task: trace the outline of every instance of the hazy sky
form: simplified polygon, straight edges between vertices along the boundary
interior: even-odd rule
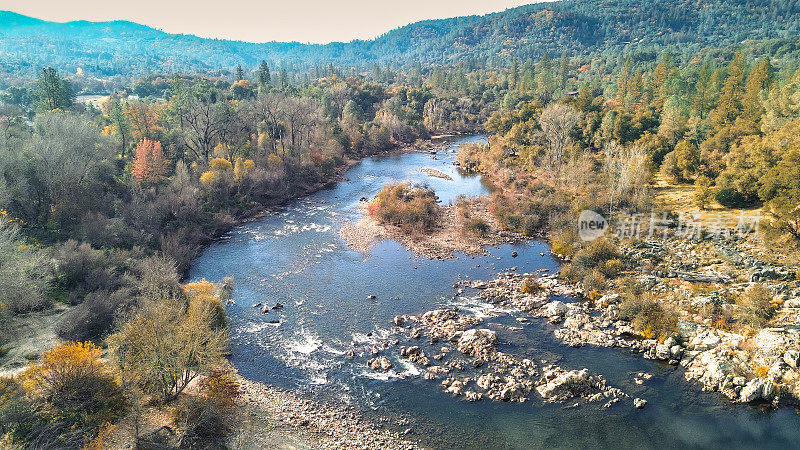
[[[213,0],[43,0],[0,0],[0,8],[48,20],[61,22],[82,19],[96,21],[124,19],[155,27],[171,33],[184,33],[202,36],[260,42],[275,40],[319,43],[373,38],[389,30],[418,20],[493,12],[537,1],[533,0],[349,0],[330,1],[310,0]]]

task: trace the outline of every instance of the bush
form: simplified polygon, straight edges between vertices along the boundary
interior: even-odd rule
[[[614,258],[605,261],[597,265],[597,270],[601,273],[606,277],[610,278],[614,278],[620,275],[625,269],[625,264],[618,258]]]
[[[382,223],[398,226],[405,231],[412,231],[416,230],[429,231],[435,227],[438,221],[440,212],[434,191],[426,186],[412,186],[407,182],[396,184],[387,184],[377,195],[370,205],[370,213]]]
[[[755,329],[763,328],[776,312],[776,307],[772,304],[773,294],[762,284],[758,283],[750,286],[735,300],[738,307],[737,321],[742,324]]]
[[[110,330],[117,311],[132,304],[134,298],[128,290],[118,290],[113,292],[103,291],[98,291],[87,294],[83,302],[67,312],[56,327],[57,335],[63,339],[76,341],[93,340],[103,338]]]
[[[190,399],[184,410],[178,412],[174,420],[185,431],[182,440],[182,445],[191,448],[214,446],[220,444],[231,429],[230,425],[235,405],[241,394],[241,389],[232,371],[227,368],[212,369],[208,376],[200,382],[200,395]]]
[[[578,237],[574,229],[569,231],[563,231],[554,238],[552,240],[552,250],[555,254],[570,257],[574,255],[577,251],[575,244],[577,241]]]
[[[581,267],[571,263],[563,264],[559,272],[559,277],[571,283],[576,283],[582,280],[586,273],[586,270]]]
[[[7,306],[12,313],[23,313],[42,309],[48,305],[49,301],[45,294],[52,278],[52,269],[50,260],[44,253],[35,246],[28,243],[21,234],[17,225],[5,218],[4,211],[0,210],[0,305]]]
[[[241,388],[232,370],[225,368],[212,369],[208,376],[202,380],[200,384],[201,390],[208,400],[215,404],[225,408],[233,407],[241,394]]]
[[[74,240],[68,240],[55,252],[56,268],[56,285],[59,290],[69,293],[66,299],[70,304],[80,304],[88,293],[98,291],[104,291],[108,292],[116,290],[124,280],[120,275],[127,269],[123,257],[118,257],[115,253],[92,249],[91,245],[87,243],[79,243]]]
[[[608,261],[621,258],[621,255],[616,245],[605,238],[601,238],[591,241],[587,247],[577,252],[573,259],[573,263],[587,269],[597,268],[604,264]],[[621,260],[619,264],[613,263],[610,269],[619,268],[621,264]]]
[[[627,299],[620,304],[620,315],[622,318],[630,321],[635,329],[644,337],[648,339],[657,339],[661,342],[677,330],[677,315],[671,308],[665,308],[661,301],[656,300],[645,294],[643,295],[629,295]]]
[[[101,359],[101,349],[91,343],[72,342],[60,345],[49,351],[44,352],[40,363],[32,365],[25,375],[28,394],[42,403],[42,416],[52,424],[58,424],[63,430],[58,440],[70,444],[79,439],[84,442],[91,440],[96,433],[97,428],[106,423],[113,423],[120,417],[124,409],[124,398],[114,378]]]
[[[35,431],[39,429],[44,425],[42,419],[36,414],[35,405],[27,397],[19,378],[13,377],[0,377],[0,434],[4,439],[0,441],[0,447],[7,448],[2,444],[8,444],[9,448],[22,447],[22,444],[30,440]]]
[[[606,278],[603,273],[596,269],[590,271],[583,277],[581,281],[585,289],[597,291],[602,291],[607,288],[607,283]]]
[[[475,234],[479,236],[485,236],[491,229],[491,228],[488,222],[482,218],[478,217],[473,217],[468,219],[466,223],[465,228],[469,233]]]
[[[521,293],[526,294],[536,294],[542,291],[543,288],[537,279],[533,276],[528,275],[523,281],[521,288]]]

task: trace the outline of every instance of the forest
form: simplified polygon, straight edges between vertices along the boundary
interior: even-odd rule
[[[344,169],[364,157],[419,143],[436,134],[486,132],[489,144],[463,146],[458,156],[461,168],[488,175],[498,187],[492,198],[492,212],[504,227],[530,235],[545,233],[558,253],[577,256],[565,275],[597,289],[620,272],[614,248],[580,248],[572,231],[577,211],[651,212],[654,182],[692,187],[694,201],[701,210],[712,204],[739,209],[761,208],[768,216],[768,242],[795,259],[800,235],[800,74],[796,32],[800,19],[795,1],[754,1],[650,2],[585,0],[531,5],[491,15],[415,23],[368,42],[314,46],[295,44],[250,44],[171,37],[131,23],[59,25],[18,17],[0,24],[0,59],[4,89],[0,95],[0,322],[0,328],[30,314],[64,305],[69,308],[55,328],[66,343],[40,355],[23,378],[0,379],[0,434],[3,444],[48,447],[102,446],[104,430],[126,413],[135,413],[147,402],[173,403],[192,379],[203,373],[206,396],[180,408],[186,440],[221,439],[236,387],[220,364],[226,351],[225,302],[229,300],[233,281],[183,283],[187,268],[203,247],[241,221],[335,182]],[[411,196],[435,217],[434,194],[399,185],[381,192],[386,220],[407,224],[408,210],[387,208],[392,197]],[[144,44],[155,34],[166,42],[160,53],[112,52],[101,38],[119,28],[120,38]],[[85,93],[107,93],[97,102],[76,101]],[[0,334],[0,355],[13,336]],[[34,44],[31,30],[47,32]],[[40,51],[55,44],[56,53]]]
[[[10,85],[35,78],[40,67],[57,66],[66,74],[80,73],[79,80],[90,93],[122,86],[150,73],[203,73],[232,76],[237,65],[254,72],[262,60],[304,82],[323,76],[329,64],[338,66],[349,76],[379,67],[382,72],[401,71],[417,74],[434,66],[463,67],[467,70],[508,67],[513,60],[540,59],[546,52],[553,56],[566,52],[573,56],[606,58],[627,52],[633,59],[654,62],[665,49],[688,57],[708,47],[719,48],[744,42],[771,39],[769,51],[797,59],[798,3],[794,0],[704,0],[700,1],[674,0],[645,3],[634,0],[579,0],[531,4],[488,15],[423,21],[392,30],[372,40],[320,45],[274,42],[259,44],[174,35],[133,23],[122,21],[96,23],[81,21],[62,24],[44,21],[9,12],[0,12],[0,83]]]

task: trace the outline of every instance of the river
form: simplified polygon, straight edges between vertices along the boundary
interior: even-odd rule
[[[349,249],[337,233],[342,224],[359,219],[357,207],[361,197],[372,198],[386,182],[407,180],[429,184],[445,204],[461,194],[471,196],[488,194],[489,188],[479,176],[463,175],[452,164],[458,144],[486,139],[478,136],[457,139],[435,156],[423,152],[367,158],[344,174],[347,180],[295,202],[267,216],[239,226],[204,251],[190,270],[190,278],[218,281],[229,275],[235,277],[234,304],[229,306],[232,363],[244,377],[285,387],[300,389],[320,397],[333,396],[376,414],[412,417],[413,437],[435,447],[484,448],[571,447],[613,448],[718,447],[735,448],[795,448],[800,446],[800,420],[794,409],[764,410],[726,403],[718,394],[702,392],[697,386],[684,381],[681,371],[621,350],[594,347],[572,348],[555,341],[549,324],[535,318],[526,326],[517,322],[518,311],[504,311],[498,315],[469,292],[454,299],[453,283],[463,279],[488,279],[515,266],[519,272],[558,269],[558,263],[549,256],[546,243],[537,241],[492,247],[486,256],[471,257],[460,255],[446,261],[419,259],[393,240],[382,240],[367,256]],[[499,350],[539,361],[555,362],[568,369],[585,368],[605,376],[611,385],[649,402],[643,410],[634,409],[628,400],[608,408],[592,403],[573,408],[542,403],[533,391],[526,403],[498,403],[486,399],[472,404],[443,393],[438,381],[426,381],[420,374],[424,370],[400,358],[394,340],[404,344],[408,338],[392,325],[394,315],[419,314],[435,308],[454,306],[485,318],[484,326],[496,331],[500,339]],[[373,372],[366,366],[374,347],[394,363],[390,373]],[[449,174],[454,180],[430,177],[418,171],[425,166]],[[641,385],[634,383],[634,374],[643,371],[656,375]],[[254,304],[285,305],[264,315]],[[347,358],[347,351],[354,350],[355,358]]]

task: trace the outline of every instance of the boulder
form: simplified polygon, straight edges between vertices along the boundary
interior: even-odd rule
[[[457,347],[459,351],[467,355],[481,358],[487,360],[492,359],[489,357],[495,353],[498,340],[495,332],[488,329],[470,329],[463,332],[457,343]]]
[[[588,369],[584,369],[579,370],[566,371],[556,376],[545,384],[541,385],[536,388],[540,395],[545,399],[568,398],[577,396],[591,388],[589,373]],[[545,378],[548,378],[546,374]]]
[[[613,294],[608,294],[604,295],[597,301],[597,305],[601,308],[605,308],[620,301],[620,295],[615,293]]]
[[[792,368],[797,369],[800,364],[800,351],[791,349],[784,353],[783,358],[784,362]]]
[[[464,395],[465,400],[472,402],[478,401],[482,399],[483,395],[480,393],[473,391],[466,391],[465,390]]]
[[[392,366],[391,362],[384,356],[380,356],[369,360],[368,363],[369,367],[373,370],[377,370],[388,371]]]
[[[670,359],[671,355],[670,347],[664,344],[657,344],[655,348],[655,355],[657,359],[662,360],[666,360]]]
[[[544,308],[544,314],[548,319],[552,323],[557,323],[563,320],[568,310],[567,306],[563,302],[559,301],[554,301],[547,304]]]
[[[759,400],[770,400],[774,394],[775,388],[774,384],[770,381],[759,378],[754,378],[747,383],[742,389],[740,395],[740,401],[745,402],[751,402]]]

